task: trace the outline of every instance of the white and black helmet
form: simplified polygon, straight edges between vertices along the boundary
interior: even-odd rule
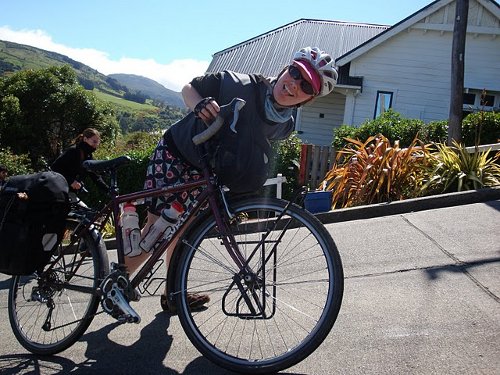
[[[333,64],[334,62],[330,55],[316,47],[304,47],[295,53],[293,57],[293,61],[302,60],[308,61],[318,73],[321,79],[321,89],[318,96],[324,96],[330,93],[333,89],[337,82],[338,76],[337,70]]]

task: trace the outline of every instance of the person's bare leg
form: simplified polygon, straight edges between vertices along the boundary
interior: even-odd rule
[[[125,264],[130,275],[136,272],[139,267],[147,260],[151,253],[143,252],[139,256],[133,257],[125,257]],[[189,222],[194,219],[190,217],[176,237],[167,248],[165,256],[166,264],[166,271],[168,271],[168,266],[174,250],[176,246],[184,231],[189,225]],[[209,302],[210,298],[206,295],[199,295],[195,294],[190,296],[193,308],[198,308]],[[160,217],[149,212],[148,213],[146,224],[141,231],[141,239],[146,235],[151,225],[153,225]],[[167,305],[168,286],[165,282],[165,288],[161,296],[161,305],[164,310],[175,311],[175,308]]]
[[[133,257],[125,257],[125,264],[130,275],[131,275],[147,260],[150,255],[151,254],[143,251],[140,255]],[[145,226],[141,230],[141,240],[149,229],[152,224],[158,220],[159,216],[153,214],[148,211],[147,220]]]

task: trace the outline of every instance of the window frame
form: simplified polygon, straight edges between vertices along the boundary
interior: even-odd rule
[[[392,108],[393,101],[394,97],[394,93],[393,91],[381,90],[377,90],[376,97],[373,119],[375,119],[379,117],[382,113],[380,113],[379,103],[381,103],[379,101],[383,95],[389,95],[389,106],[385,109],[387,110]]]

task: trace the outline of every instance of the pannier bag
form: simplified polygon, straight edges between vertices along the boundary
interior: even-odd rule
[[[12,275],[27,275],[43,268],[48,262],[53,252],[62,239],[64,234],[66,217],[69,211],[68,186],[65,178],[58,173],[49,171],[28,175],[21,175],[10,177],[0,194],[0,272]]]

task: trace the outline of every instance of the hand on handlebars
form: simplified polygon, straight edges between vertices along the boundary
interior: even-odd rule
[[[79,181],[76,180],[72,182],[70,186],[73,190],[78,191],[81,189],[82,185]]]
[[[76,180],[69,186],[76,192],[79,193],[88,193],[88,191],[85,187],[83,183]]]
[[[238,98],[233,98],[230,103],[224,105],[218,108],[220,111],[214,120],[209,127],[202,132],[196,135],[192,139],[193,143],[198,145],[205,142],[217,133],[224,123],[226,121],[228,121],[230,115],[232,118],[228,124],[229,128],[235,133],[237,133],[236,125],[238,121],[239,117],[239,112],[246,104],[245,100]]]
[[[220,107],[213,97],[208,97],[201,100],[195,107],[193,111],[195,115],[204,121],[207,125],[214,121],[220,111]]]

